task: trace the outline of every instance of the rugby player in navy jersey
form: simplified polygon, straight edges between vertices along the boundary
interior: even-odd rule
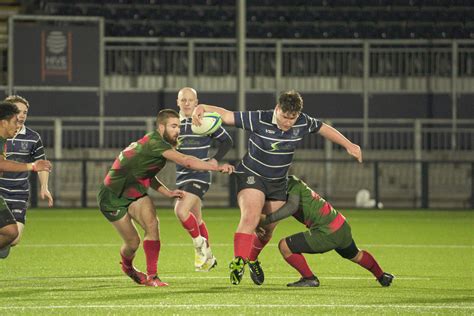
[[[260,219],[260,213],[269,214],[282,207],[287,198],[287,173],[293,159],[293,155],[297,145],[305,135],[317,132],[325,138],[344,147],[349,155],[353,156],[357,161],[362,162],[362,153],[360,147],[350,141],[334,128],[302,112],[303,106],[303,99],[298,92],[292,90],[283,93],[279,96],[278,103],[273,110],[259,111],[233,112],[220,107],[201,104],[195,110],[193,114],[193,120],[198,126],[204,112],[216,112],[221,115],[224,124],[231,125],[244,129],[250,132],[247,152],[236,168],[237,186],[238,193],[237,198],[241,213],[241,218],[236,232],[234,236],[234,258],[229,265],[231,283],[235,285],[239,284],[243,276],[245,264],[248,264],[253,282],[258,285],[264,283],[264,274],[258,259],[258,255],[271,238],[276,222],[265,226],[265,234],[256,236],[255,231]]]
[[[0,102],[0,177],[5,177],[4,173],[8,172],[21,173],[28,173],[29,171],[42,172],[51,172],[51,163],[46,160],[42,160],[31,162],[21,162],[6,160],[7,153],[7,139],[14,137],[17,132],[19,125],[19,110],[15,104],[8,102]],[[0,258],[6,258],[9,253],[11,245],[19,236],[19,226],[15,218],[10,209],[9,204],[6,200],[4,192],[1,192],[0,197]]]
[[[44,149],[40,135],[35,131],[25,126],[29,108],[29,102],[23,97],[16,95],[12,95],[7,97],[4,101],[15,104],[19,111],[18,118],[18,129],[16,134],[12,137],[7,139],[6,146],[6,159],[24,163],[29,163],[46,159]],[[28,170],[21,172],[5,172],[0,178],[0,194],[4,199],[15,218],[18,226],[18,237],[11,243],[11,247],[17,245],[20,241],[24,230],[26,219],[26,213],[29,196],[29,191]],[[41,171],[37,173],[40,183],[40,195],[42,199],[47,199],[49,207],[53,206],[53,199],[48,187],[49,172]]]
[[[175,213],[178,218],[193,240],[193,244],[195,249],[195,271],[208,271],[214,267],[217,263],[216,259],[213,255],[210,247],[208,230],[202,216],[202,203],[203,197],[210,187],[211,181],[211,173],[208,171],[197,171],[189,169],[177,164],[176,167],[176,186],[181,190],[187,192],[182,198],[176,200],[175,209]],[[193,88],[185,87],[178,92],[177,100],[177,104],[180,110],[180,130],[179,143],[177,150],[182,153],[196,157],[202,160],[210,162],[217,166],[218,163],[232,147],[233,144],[232,139],[225,129],[221,127],[211,135],[197,135],[192,132],[191,128],[193,111],[198,104],[197,92]],[[209,150],[214,139],[218,141],[218,148],[216,153],[212,157],[208,158]]]

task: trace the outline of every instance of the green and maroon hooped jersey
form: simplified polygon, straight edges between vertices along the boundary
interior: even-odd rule
[[[0,155],[2,155],[6,160],[6,145],[7,139],[6,139],[2,137],[0,137]]]
[[[336,210],[325,200],[317,193],[312,190],[300,179],[294,176],[288,176],[288,194],[293,195],[300,195],[300,202],[298,211],[293,215],[297,220],[306,225],[307,228],[316,228],[321,231],[328,234],[335,232],[345,223],[345,217]]]
[[[173,148],[172,145],[165,141],[159,133],[156,131],[147,134],[139,140],[132,143],[119,154],[104,180],[104,185],[114,192],[117,196],[132,199],[136,199],[145,195],[150,186],[151,180],[166,164],[166,160],[162,155],[165,151]]]

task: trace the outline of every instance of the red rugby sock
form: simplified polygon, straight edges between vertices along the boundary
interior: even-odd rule
[[[198,237],[200,234],[200,232],[198,224],[194,214],[190,213],[187,219],[183,222],[184,221],[181,222],[183,227],[187,230],[191,237],[194,238]]]
[[[254,234],[239,233],[235,233],[234,236],[234,257],[241,257],[246,260],[249,258],[250,248],[251,250],[253,238]]]
[[[147,268],[147,275],[149,275],[153,276],[157,274],[157,264],[159,256],[160,248],[161,244],[159,240],[144,240],[143,245],[144,250],[145,252]]]
[[[259,236],[254,235],[252,246],[249,257],[250,262],[251,261],[255,261],[258,257],[260,253],[268,242],[270,241],[268,240],[262,240],[257,237]]]
[[[209,238],[208,231],[206,225],[204,221],[202,221],[202,222],[199,226],[199,231],[201,236],[205,238],[207,240],[207,244],[209,247]]]
[[[126,269],[130,269],[133,265],[133,263],[132,263],[135,256],[130,257],[126,257],[121,253],[120,253],[122,261],[121,262],[123,268]]]
[[[313,278],[314,276],[306,261],[304,256],[301,254],[293,254],[288,257],[284,259],[303,276],[301,277],[308,278]]]
[[[362,253],[362,257],[358,264],[368,270],[377,278],[381,277],[383,273],[382,269],[381,268],[375,259],[370,253],[363,250]]]

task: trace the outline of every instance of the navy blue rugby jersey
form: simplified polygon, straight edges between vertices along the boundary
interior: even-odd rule
[[[221,126],[217,131],[210,135],[194,135],[191,129],[192,119],[184,117],[180,115],[180,131],[178,151],[184,154],[193,156],[205,161],[210,159],[208,156],[211,145],[213,139],[215,139],[221,144],[227,142],[232,143],[232,139],[226,130]],[[211,171],[197,171],[189,169],[177,164],[176,167],[176,186],[181,186],[187,182],[194,181],[204,183],[210,185],[211,181]]]
[[[23,126],[19,133],[13,138],[7,139],[6,146],[6,159],[24,163],[30,163],[40,159],[45,159],[44,149],[40,135],[35,131],[25,126]],[[15,202],[26,201],[29,196],[29,184],[28,179],[29,171],[23,172],[4,172],[0,177],[0,195],[8,202]]]
[[[287,131],[283,131],[277,127],[276,118],[272,109],[266,111],[256,111],[234,112],[235,126],[250,131],[247,152],[238,165],[236,169],[237,172],[250,172],[256,175],[271,180],[277,180],[286,177],[298,142],[307,134],[318,132],[322,125],[321,121],[301,112],[293,127]]]

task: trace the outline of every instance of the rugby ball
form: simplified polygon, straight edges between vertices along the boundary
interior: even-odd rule
[[[201,125],[199,126],[192,124],[191,128],[194,134],[203,135],[209,135],[215,132],[221,126],[222,122],[221,116],[218,113],[214,112],[205,112],[201,120]]]

